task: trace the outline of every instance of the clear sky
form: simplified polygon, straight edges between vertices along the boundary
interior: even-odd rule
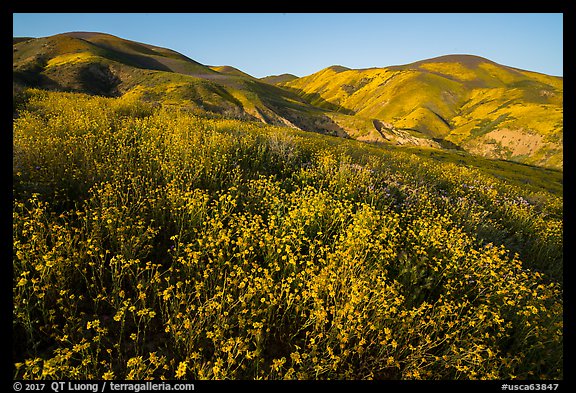
[[[22,13],[13,15],[13,36],[42,37],[70,31],[87,31],[104,32],[127,39],[173,49],[205,65],[231,65],[256,77],[286,73],[305,76],[332,65],[341,65],[351,68],[383,67],[403,64],[447,54],[471,54],[481,56],[501,64],[557,76],[563,76],[563,13],[500,13],[390,14],[385,13],[363,14],[358,13],[310,14],[300,13],[170,14],[166,13],[152,14],[109,14],[87,13],[43,14]]]

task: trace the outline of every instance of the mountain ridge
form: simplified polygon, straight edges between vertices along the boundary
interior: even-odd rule
[[[173,50],[120,38],[106,33],[88,32],[70,32],[42,38],[13,37],[13,82],[15,86],[27,86],[111,96],[121,96],[186,107],[195,112],[281,125],[376,143],[413,145],[438,148],[453,148],[490,158],[504,159],[558,169],[562,169],[563,113],[563,78],[505,66],[479,56],[467,54],[449,54],[402,65],[354,69],[339,65],[332,65],[302,78],[289,74],[256,78],[232,66],[207,66]]]
[[[562,168],[562,153],[563,81],[561,77],[550,76],[501,65],[488,59],[472,55],[447,55],[398,66],[354,70],[328,67],[310,75],[284,83],[279,85],[291,89],[313,104],[326,108],[330,105],[337,105],[349,114],[387,124],[380,136],[373,134],[369,137],[376,141],[383,139],[400,143],[427,145],[437,147],[448,144],[489,158],[510,159],[515,161],[558,168]]]
[[[168,105],[179,105],[199,114],[217,115],[301,128],[311,121],[302,116],[300,127],[293,124],[292,120],[298,121],[297,113],[317,111],[292,93],[261,81],[236,69],[231,73],[233,67],[220,68],[220,72],[169,49],[139,43],[103,33],[74,32],[23,41],[15,39],[13,57],[13,80],[15,85],[36,87],[67,91],[76,91],[107,96],[123,96],[157,102]]]

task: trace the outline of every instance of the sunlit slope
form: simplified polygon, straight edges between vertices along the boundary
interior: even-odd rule
[[[261,81],[233,67],[227,66],[206,66],[172,50],[122,39],[108,34],[84,32],[77,32],[36,39],[13,39],[13,80],[15,85],[48,89],[81,92],[106,96],[123,96],[164,105],[177,105],[195,113],[237,118],[247,120],[258,120],[268,124],[284,125],[316,131],[322,130],[314,122],[327,119],[323,112],[307,103],[294,93]]]
[[[507,67],[479,57],[466,55],[453,55],[417,62],[410,65],[354,70],[339,66],[329,67],[314,74],[280,84],[294,91],[313,104],[345,114],[380,121],[388,130],[423,139],[429,138],[443,145],[453,144],[471,152],[493,158],[501,158],[558,168],[562,167],[562,156],[563,82],[562,78]],[[388,139],[384,133],[381,139]]]
[[[182,379],[279,380],[290,379],[355,380],[378,379],[487,379],[554,380],[563,378],[563,188],[561,171],[471,156],[463,152],[365,143],[256,122],[195,116],[185,110],[117,97],[29,89],[13,120],[12,248],[12,361],[14,379]]]
[[[161,105],[173,105],[184,108],[196,114],[259,121],[370,142],[464,150],[481,156],[561,169],[563,153],[563,79],[504,66],[480,57],[467,55],[450,55],[399,66],[355,70],[340,66],[333,66],[302,78],[287,74],[257,79],[232,66],[205,66],[173,50],[127,40],[103,33],[76,32],[41,38],[13,38],[13,81],[16,92],[22,86],[117,97],[124,96]]]

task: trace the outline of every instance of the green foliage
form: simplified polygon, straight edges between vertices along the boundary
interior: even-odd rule
[[[562,144],[557,142],[535,143],[536,154],[529,155],[509,149],[494,150],[482,136],[497,128],[514,129],[520,138],[528,137],[532,134],[545,135],[562,135],[563,99],[562,78],[555,77],[512,69],[475,56],[455,56],[424,60],[410,65],[356,70],[327,68],[310,75],[281,84],[295,91],[311,103],[326,109],[354,115],[359,118],[376,119],[390,124],[396,128],[415,130],[434,138],[445,138],[462,149],[486,157],[508,159],[518,162],[558,169],[562,169]],[[351,132],[352,138],[364,134]]]
[[[470,133],[475,136],[478,136],[483,135],[493,130],[502,122],[506,120],[507,116],[508,115],[504,114],[493,120],[486,119],[479,123],[477,128],[472,129]]]
[[[256,123],[199,117],[179,108],[157,107],[135,100],[30,90],[14,121],[13,286],[13,346],[14,377],[28,379],[563,379],[562,240],[563,224],[561,186],[554,194],[536,184],[526,187],[523,181],[539,175],[545,185],[555,184],[545,170],[495,162],[441,152],[447,160],[432,156],[432,150],[413,151],[372,145]]]
[[[562,78],[513,69],[476,56],[456,55],[425,60],[403,66],[355,70],[340,66],[332,66],[311,75],[299,78],[289,74],[257,79],[231,66],[205,66],[174,51],[128,40],[102,33],[74,32],[44,38],[13,40],[13,80],[15,85],[62,91],[72,91],[112,97],[122,96],[158,104],[180,106],[199,115],[257,121],[372,142],[458,148],[485,157],[509,160],[562,170],[563,96]],[[403,132],[384,133],[374,124],[386,124],[387,129]],[[495,139],[492,131],[501,133]]]

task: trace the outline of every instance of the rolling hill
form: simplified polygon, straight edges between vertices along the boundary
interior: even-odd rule
[[[373,132],[358,137],[378,141],[387,140],[402,143],[459,148],[483,156],[557,168],[562,167],[563,113],[563,79],[504,66],[480,57],[468,55],[449,55],[401,66],[355,70],[337,66],[330,67],[308,76],[279,84],[294,91],[312,104],[329,109],[338,106],[341,112],[373,123],[380,135]],[[337,116],[335,121],[345,127],[349,119]]]
[[[261,81],[272,84],[277,85],[281,83],[289,82],[290,81],[298,78],[298,77],[292,74],[284,73],[286,74],[274,75],[270,75],[259,79],[261,80]]]
[[[13,82],[16,89],[26,86],[107,96],[117,96],[182,107],[196,114],[219,116],[286,126],[370,142],[463,150],[477,155],[558,169],[562,169],[563,115],[563,79],[505,66],[480,57],[468,55],[449,55],[408,64],[383,68],[353,69],[337,65],[301,78],[286,74],[257,79],[232,66],[205,66],[173,50],[127,40],[104,33],[72,32],[41,38],[13,38]]]
[[[330,379],[334,380],[477,379],[563,379],[563,189],[561,172],[515,163],[484,159],[459,152],[373,144],[254,122],[196,116],[173,106],[159,108],[137,101],[75,93],[28,89],[29,100],[13,121],[12,280],[12,356],[14,379],[224,379],[235,380]]]
[[[255,80],[257,78],[255,78],[248,74],[234,67],[230,66],[208,66],[213,70],[223,74],[230,75],[239,76]]]
[[[255,78],[232,66],[206,66],[171,50],[99,33],[72,33],[43,38],[13,38],[12,202],[12,371],[14,380],[352,380],[562,380],[564,368],[563,179],[562,164],[562,79],[503,66],[475,56],[447,56],[400,66],[356,70],[336,65],[305,77]]]
[[[13,81],[16,86],[28,86],[56,90],[87,93],[106,96],[124,96],[167,105],[177,105],[199,114],[219,115],[229,117],[314,130],[313,121],[324,118],[323,111],[310,105],[292,92],[263,82],[233,67],[227,66],[206,66],[172,50],[122,39],[108,34],[81,32],[75,32],[35,39],[13,39]]]

